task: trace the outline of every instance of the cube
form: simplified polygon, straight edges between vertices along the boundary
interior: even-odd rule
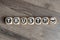
[[[49,24],[49,18],[47,17],[43,17],[42,20],[42,24],[46,25]]]
[[[14,17],[13,20],[13,24],[18,25],[20,24],[20,18],[18,17]]]
[[[6,17],[5,19],[5,23],[9,25],[12,24],[12,17]]]
[[[57,22],[57,21],[56,17],[51,17],[50,20],[50,24],[56,24]]]
[[[27,17],[21,17],[21,23],[22,25],[26,25],[27,23]]]
[[[40,25],[41,23],[41,17],[36,17],[35,19],[35,23],[36,25]]]
[[[28,17],[28,23],[29,25],[33,25],[34,23],[34,17]]]

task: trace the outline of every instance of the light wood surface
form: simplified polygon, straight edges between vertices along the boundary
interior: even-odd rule
[[[60,40],[60,13],[59,12],[55,12],[53,9],[53,11],[48,9],[49,8],[45,8],[34,4],[24,0],[0,0],[0,40]],[[56,17],[58,21],[56,25],[51,24],[47,25],[42,25],[44,24],[37,26],[39,25],[31,25],[33,26],[29,25],[24,25],[26,26],[20,25],[7,25],[5,24],[3,18],[6,16],[52,16]]]

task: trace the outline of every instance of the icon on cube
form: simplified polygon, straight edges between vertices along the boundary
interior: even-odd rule
[[[57,22],[57,21],[56,17],[51,17],[50,20],[50,24],[56,24]]]

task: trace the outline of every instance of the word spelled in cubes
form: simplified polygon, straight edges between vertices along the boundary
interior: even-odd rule
[[[16,25],[35,25],[33,24],[37,25],[41,25],[41,24],[45,25],[52,24],[56,24],[57,22],[57,21],[56,17],[5,17],[5,23],[9,25],[13,24]]]

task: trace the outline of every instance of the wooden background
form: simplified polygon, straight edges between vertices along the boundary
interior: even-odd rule
[[[52,1],[48,0],[0,0],[0,40],[60,40],[60,7],[59,9],[60,5],[60,3],[59,5],[60,1],[58,0],[50,0]],[[44,25],[42,24],[38,26],[39,25],[31,25],[33,26],[29,25],[24,25],[26,26],[22,25],[6,25],[4,22],[4,17],[6,16],[55,16],[56,17],[58,21],[56,25],[50,24],[48,25]]]

